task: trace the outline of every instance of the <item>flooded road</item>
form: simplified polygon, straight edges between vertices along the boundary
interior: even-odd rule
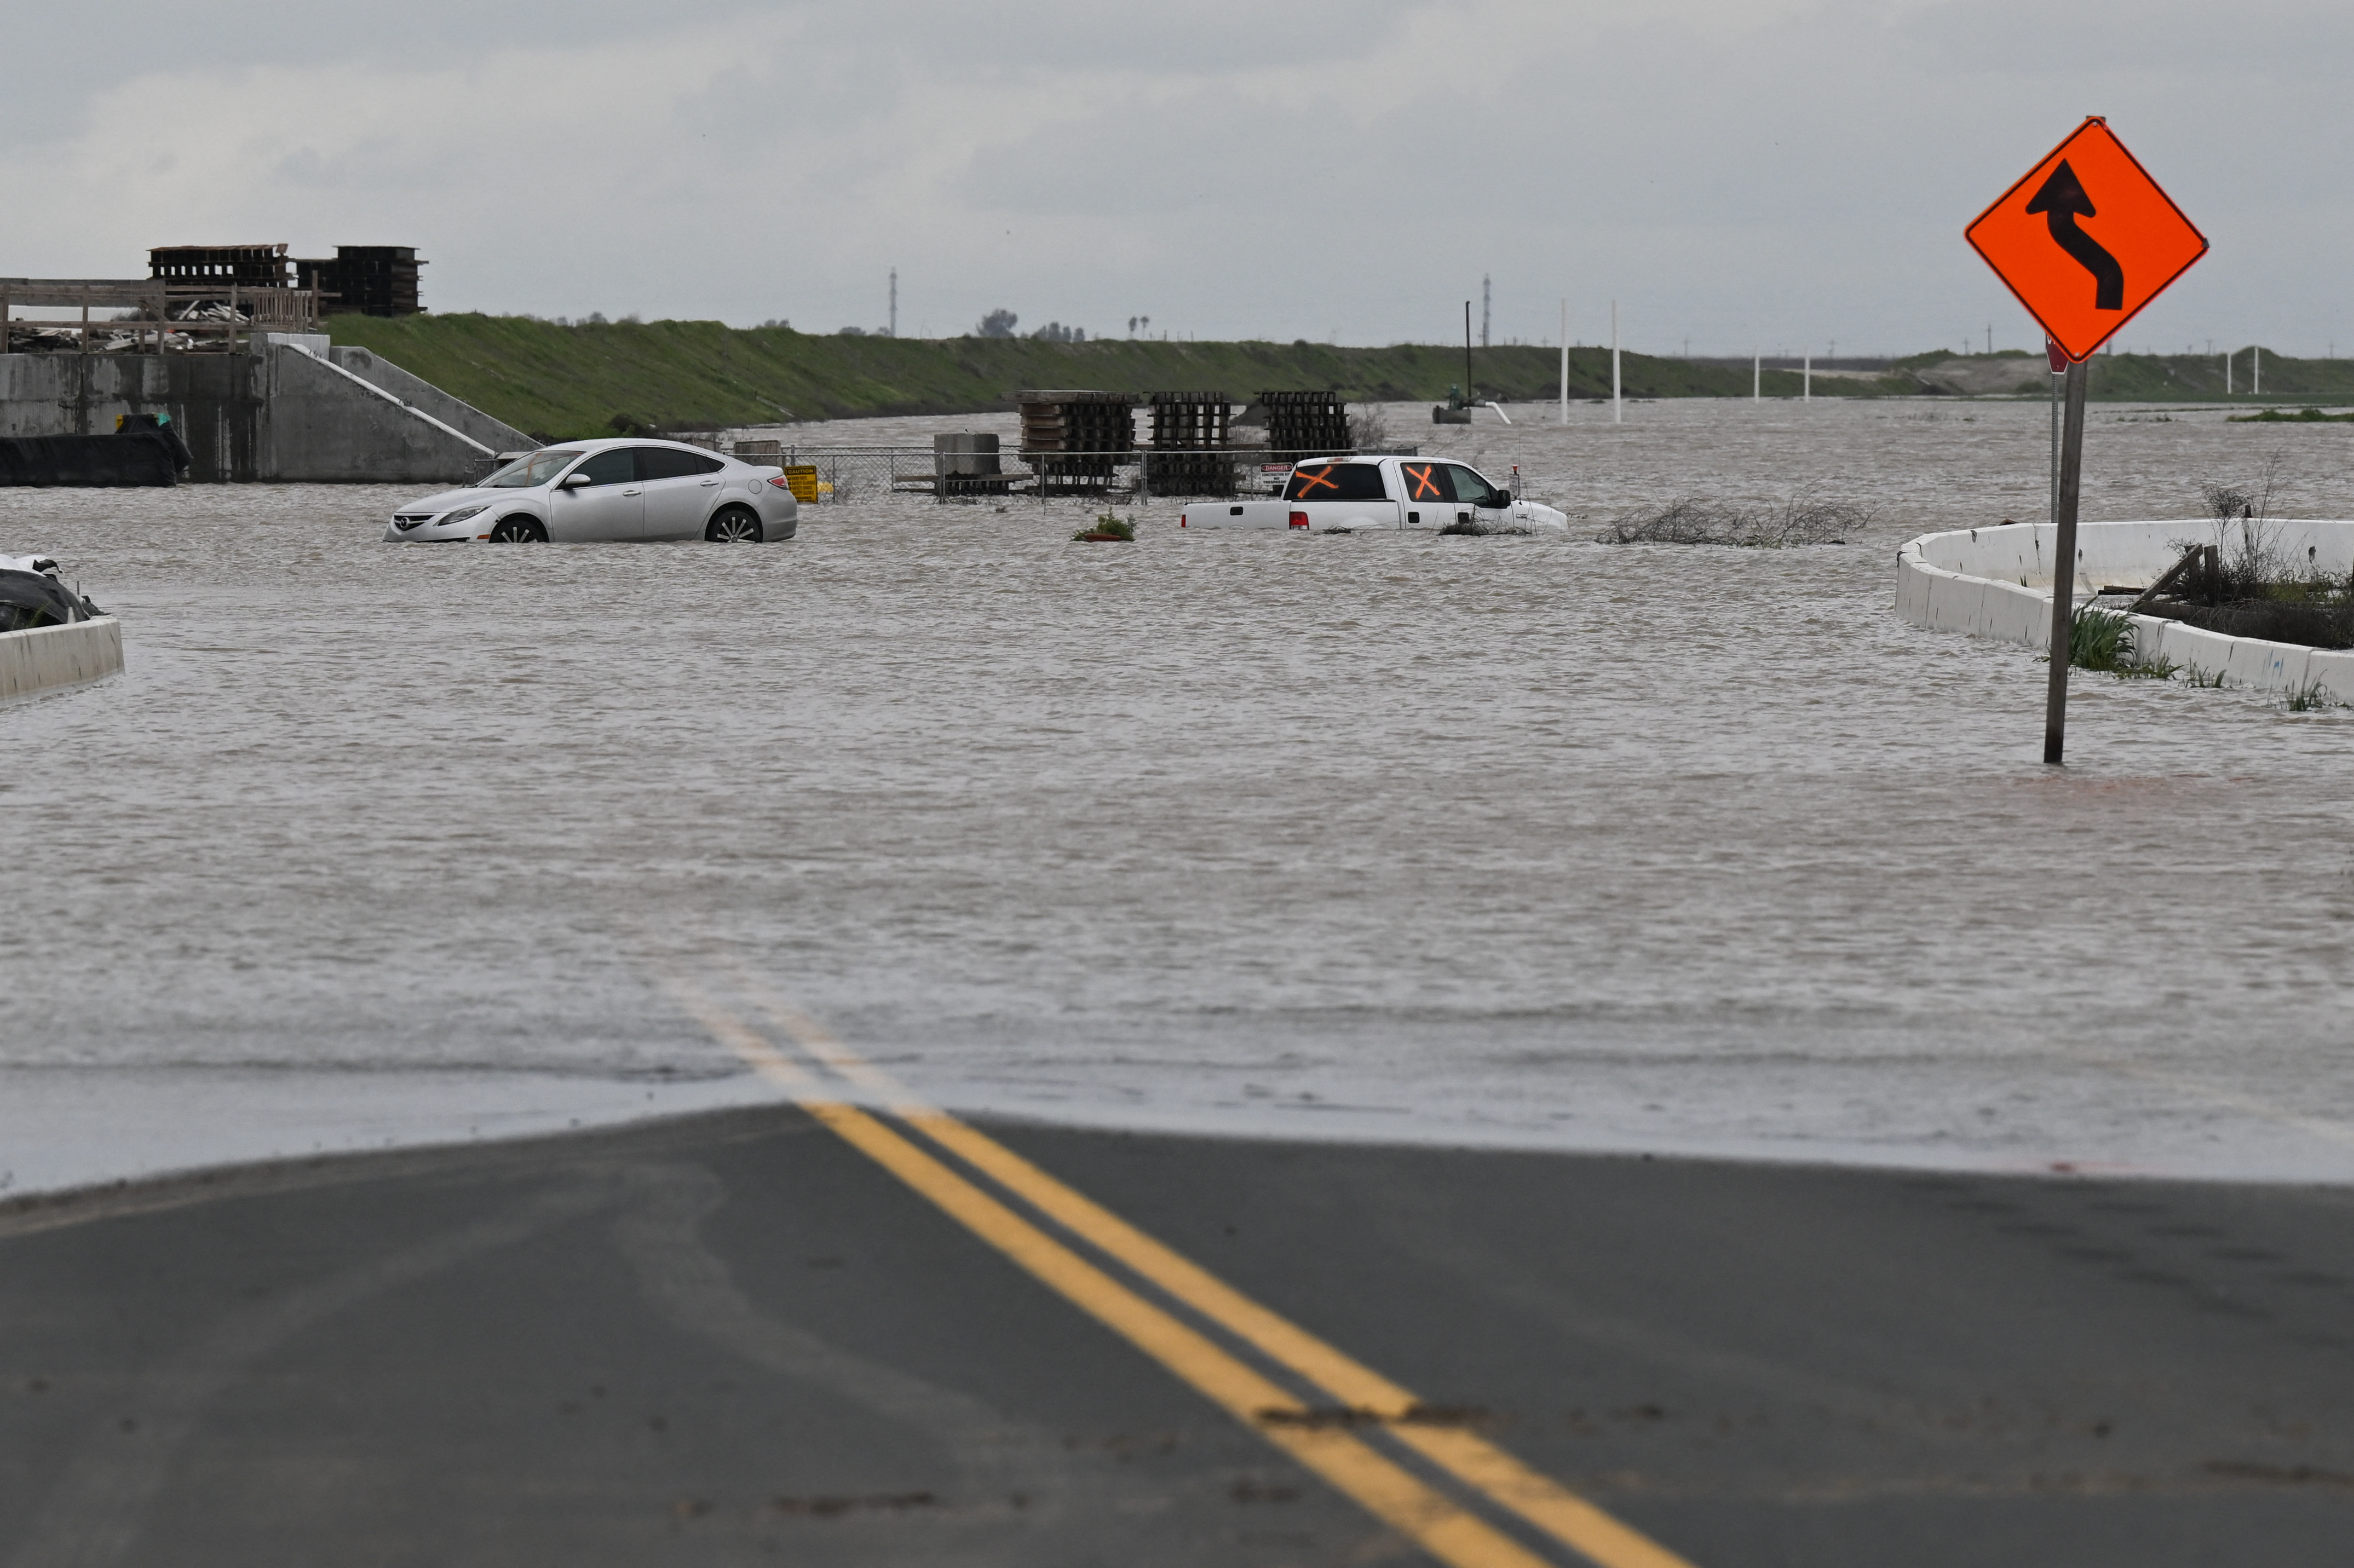
[[[1081,505],[936,506],[913,497],[811,508],[790,545],[432,548],[379,544],[384,514],[413,490],[310,485],[0,493],[0,553],[50,553],[125,625],[125,676],[0,711],[9,750],[0,1093],[37,1084],[237,1084],[306,1075],[358,1099],[430,1081],[462,1118],[467,1083],[758,1090],[662,989],[675,975],[787,1000],[950,1106],[1098,1124],[2041,1169],[2055,1164],[2233,1175],[2353,1177],[2354,713],[2286,713],[2278,697],[2078,675],[2065,773],[2039,766],[2042,670],[2029,652],[1903,626],[1892,614],[1894,546],[1920,531],[2041,515],[2046,432],[2041,405],[1692,403],[1574,408],[1572,424],[1435,429],[1393,409],[1392,439],[1474,459],[1574,517],[1569,540],[1179,535],[1169,503],[1143,510],[1134,547],[1070,544]],[[2087,518],[2192,515],[2200,480],[2274,477],[2281,514],[2354,516],[2344,428],[2227,426],[2220,415],[2095,408],[2087,442]],[[1595,546],[1608,518],[1686,493],[1773,503],[1803,488],[1876,507],[1877,523],[1847,545],[1770,552]],[[802,442],[886,442],[1011,418],[798,427]]]

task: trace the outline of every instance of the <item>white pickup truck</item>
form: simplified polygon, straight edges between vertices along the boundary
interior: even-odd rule
[[[1320,458],[1296,464],[1279,499],[1251,501],[1198,501],[1188,503],[1179,519],[1180,527],[1349,532],[1366,530],[1447,530],[1511,533],[1566,530],[1567,516],[1557,510],[1515,497],[1465,464],[1448,460],[1372,456]]]

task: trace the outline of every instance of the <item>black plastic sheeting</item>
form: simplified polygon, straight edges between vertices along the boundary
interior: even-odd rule
[[[152,416],[143,416],[150,422],[143,427],[129,424],[118,434],[104,436],[51,436],[0,438],[0,486],[171,486],[189,466],[190,454],[174,429],[154,424]]]
[[[0,568],[0,633],[62,624],[93,618],[101,613],[90,600],[79,597],[55,577],[45,573]]]

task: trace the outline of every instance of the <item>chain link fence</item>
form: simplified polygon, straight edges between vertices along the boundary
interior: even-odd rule
[[[1164,451],[1143,449],[1103,452],[944,451],[929,446],[806,446],[779,442],[773,450],[735,451],[746,461],[813,471],[816,502],[841,504],[891,494],[925,495],[943,503],[1018,498],[1044,503],[1055,499],[1140,502],[1158,498],[1279,493],[1293,464],[1261,449],[1231,448],[1189,451]]]

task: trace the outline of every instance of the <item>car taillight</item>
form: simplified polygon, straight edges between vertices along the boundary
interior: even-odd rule
[[[790,482],[786,477],[779,475],[772,477],[767,482],[770,486],[783,490],[790,490]]]
[[[1289,514],[1289,527],[1296,529],[1306,529],[1310,526],[1308,514],[1302,511],[1292,511]]]

